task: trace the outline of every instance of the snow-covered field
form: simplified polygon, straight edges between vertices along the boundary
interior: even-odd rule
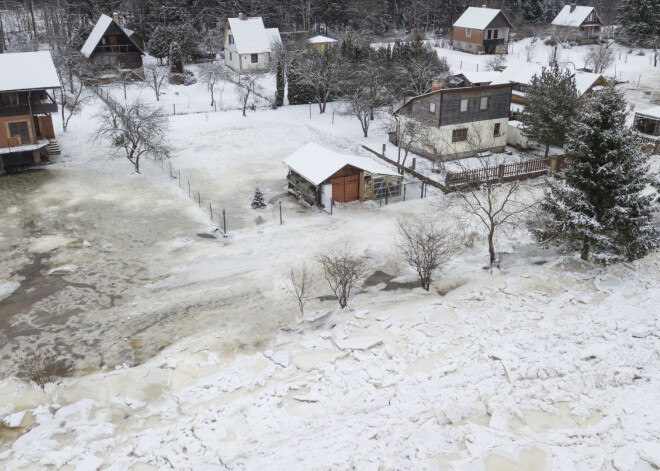
[[[0,354],[3,359],[0,380],[0,469],[150,470],[155,469],[223,470],[398,469],[461,470],[592,470],[645,471],[660,468],[660,255],[606,269],[535,247],[525,234],[500,242],[503,270],[487,271],[487,247],[480,235],[448,267],[429,293],[412,287],[415,277],[398,259],[393,243],[397,219],[430,213],[448,227],[455,223],[443,208],[450,197],[429,189],[429,198],[381,206],[371,203],[338,206],[332,215],[304,206],[286,193],[284,158],[309,140],[342,152],[369,155],[359,145],[379,149],[388,139],[379,121],[364,139],[357,121],[328,112],[303,106],[253,110],[242,118],[230,83],[222,99],[227,110],[170,117],[174,168],[182,173],[182,188],[159,167],[145,163],[143,175],[133,175],[127,160],[108,160],[108,148],[88,140],[98,100],[70,123],[70,133],[57,135],[64,153],[56,163],[41,170],[0,178]],[[283,289],[283,273],[305,262],[316,271],[313,255],[347,241],[368,260],[374,276],[342,312],[318,276],[312,301],[303,320]],[[20,353],[47,346],[74,360],[77,375],[41,389],[13,378]],[[659,70],[648,67],[648,57],[630,56],[629,78],[642,71],[642,84],[629,93],[643,107],[643,86],[651,86]],[[268,207],[257,212],[248,205],[255,183],[264,190]],[[220,224],[221,209],[227,212],[228,238],[199,238]],[[211,102],[203,86],[188,89],[191,104]],[[479,62],[485,58],[440,49],[454,61]],[[163,107],[179,102],[183,87],[173,87],[163,99]],[[202,197],[202,207],[188,195],[187,180]],[[153,92],[130,86],[130,96],[153,97]],[[281,200],[284,224],[278,223]],[[122,89],[110,91],[121,100]]]

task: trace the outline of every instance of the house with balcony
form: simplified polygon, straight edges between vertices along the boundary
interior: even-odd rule
[[[49,51],[10,53],[0,54],[0,71],[10,71],[10,73],[0,73],[0,173],[31,166],[48,160],[49,153],[57,151],[57,147],[51,113],[56,113],[58,108],[55,98],[55,92],[61,88],[58,76]]]
[[[466,52],[476,54],[507,54],[509,36],[512,25],[502,10],[482,7],[469,7],[453,25],[453,48]]]
[[[660,153],[660,106],[656,106],[648,109],[635,111],[634,120],[634,127],[640,134],[640,140],[645,151],[653,153]]]
[[[593,44],[599,39],[601,31],[604,26],[595,8],[588,6],[579,6],[574,3],[569,5],[565,5],[552,22],[553,34],[553,38],[561,42],[575,42],[579,44]]]
[[[114,71],[118,68],[135,72],[139,76],[143,75],[142,71],[143,63],[142,57],[144,52],[126,31],[119,24],[119,16],[115,13],[112,18],[106,15],[101,15],[82,48],[81,53],[99,67],[103,72]]]
[[[280,34],[278,28],[265,28],[262,17],[249,17],[241,12],[238,18],[228,18],[223,38],[224,60],[226,65],[233,70],[240,73],[250,70],[264,70],[268,68],[271,60],[272,49],[275,44],[281,42]]]
[[[401,131],[401,143],[395,143],[401,146],[410,145],[410,150],[416,154],[444,161],[470,157],[482,152],[502,152],[505,148],[512,86],[507,84],[473,87],[441,88],[411,99],[395,112],[400,130],[415,130],[415,135],[408,135]]]

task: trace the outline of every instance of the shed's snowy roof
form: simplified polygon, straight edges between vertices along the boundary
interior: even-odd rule
[[[655,107],[643,110],[638,110],[635,114],[660,120],[660,105]]]
[[[601,74],[592,73],[577,71],[574,76],[578,93],[580,96],[584,95],[587,91],[593,87],[594,85],[602,76]]]
[[[271,52],[271,43],[281,40],[278,28],[265,28],[261,17],[251,17],[244,20],[237,18],[228,18],[229,27],[233,35],[238,54],[247,54]]]
[[[307,42],[311,44],[326,43],[331,43],[336,42],[336,40],[331,38],[326,37],[321,35],[318,35],[307,40]]]
[[[49,51],[39,51],[37,52],[5,53],[0,55],[0,91],[15,91],[60,88],[60,84],[58,76]]]
[[[106,15],[102,14],[86,41],[81,50],[81,53],[86,57],[90,57],[90,56],[100,41],[110,25],[114,20],[110,17]]]
[[[467,28],[478,30],[485,30],[489,25],[502,10],[497,9],[474,7],[469,7],[459,18],[453,25],[454,27]]]
[[[520,64],[518,65],[512,65],[503,70],[500,75],[493,80],[492,84],[513,83],[518,83],[526,85],[530,84],[534,75],[541,75],[543,70],[543,66],[536,64]],[[599,74],[578,71],[574,73],[576,88],[580,96],[584,95],[603,75]]]
[[[464,71],[459,74],[462,75],[471,83],[490,83],[499,78],[502,73],[495,71],[486,71],[476,72]]]
[[[400,176],[397,172],[369,158],[350,155],[341,154],[313,143],[308,143],[287,157],[283,162],[287,166],[313,184],[318,185],[322,183],[338,171],[347,165],[350,165],[373,174]]]
[[[583,23],[594,9],[593,7],[585,6],[576,6],[574,10],[571,13],[571,5],[565,5],[553,21],[551,25],[564,26],[569,26],[578,27]]]

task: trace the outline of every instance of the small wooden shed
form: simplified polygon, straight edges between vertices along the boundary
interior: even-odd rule
[[[285,159],[283,163],[290,169],[287,177],[289,190],[301,197],[310,204],[328,207],[331,198],[333,203],[341,203],[360,200],[361,201],[400,196],[402,191],[402,176],[388,167],[370,158],[337,153],[333,151],[313,143],[308,143]]]

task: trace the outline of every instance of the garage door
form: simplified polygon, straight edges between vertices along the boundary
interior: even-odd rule
[[[359,199],[359,175],[350,175],[352,176],[336,177],[329,180],[332,185],[333,201],[340,203],[354,201]]]

